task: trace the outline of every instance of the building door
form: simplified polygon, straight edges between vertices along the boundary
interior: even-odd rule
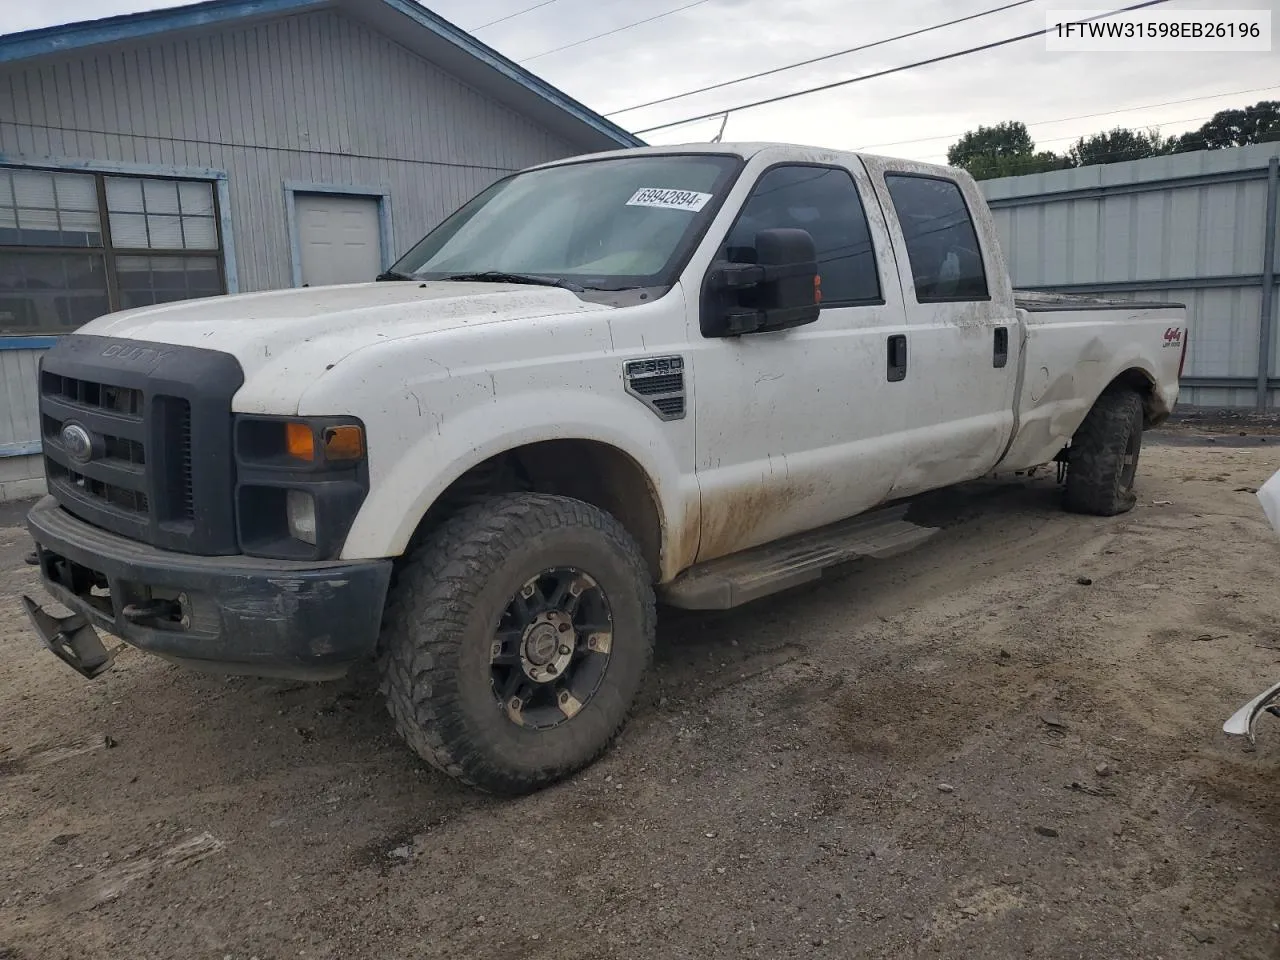
[[[383,268],[380,236],[379,201],[375,198],[328,194],[298,194],[295,200],[302,285],[312,286],[373,281]]]

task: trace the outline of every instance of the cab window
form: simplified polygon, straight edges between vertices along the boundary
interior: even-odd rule
[[[958,185],[951,180],[920,175],[888,174],[885,179],[905,240],[917,301],[923,303],[990,299],[980,247],[972,218]]]
[[[877,263],[863,206],[853,177],[844,169],[806,165],[790,165],[771,168],[761,176],[729,234],[722,255],[731,262],[756,263],[754,236],[762,230],[780,228],[802,228],[814,238],[817,256],[823,307],[882,302]]]

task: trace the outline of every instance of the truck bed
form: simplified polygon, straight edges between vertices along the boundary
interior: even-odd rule
[[[1183,303],[1159,301],[1145,301],[1115,298],[1108,298],[1092,295],[1081,295],[1042,291],[1015,290],[1014,295],[1016,306],[1029,312],[1038,312],[1072,310],[1118,310],[1138,308],[1172,308],[1185,307]]]
[[[1014,298],[1023,327],[1024,340],[1014,439],[997,469],[1003,472],[1025,469],[1052,460],[1070,440],[1098,397],[1116,378],[1127,377],[1127,382],[1145,391],[1147,424],[1160,423],[1176,402],[1180,367],[1186,345],[1186,307],[1176,303],[1014,290]]]

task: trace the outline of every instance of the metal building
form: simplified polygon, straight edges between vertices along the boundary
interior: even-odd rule
[[[371,279],[452,210],[510,170],[574,154],[640,144],[639,140],[411,0],[217,0],[213,2],[0,36],[0,500],[43,492],[36,407],[36,363],[56,336],[108,311],[197,296]]]
[[[1221,149],[986,181],[981,184],[993,210],[1015,285],[1022,288],[1184,302],[1189,309],[1191,331],[1180,405],[1274,409],[1280,392],[1280,344],[1276,335],[1276,208],[1280,143]]]

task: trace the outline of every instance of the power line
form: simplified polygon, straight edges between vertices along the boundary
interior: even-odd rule
[[[1028,128],[1077,120],[1109,116],[1122,113],[1219,98],[1237,96],[1279,89],[1280,85],[1265,87],[1168,101],[1090,114],[1047,120],[1029,122],[1025,124]],[[878,143],[857,147],[858,152],[885,147],[907,145],[964,136],[969,130],[957,133],[899,141]]]
[[[634,131],[638,134],[645,134],[719,116],[727,112],[735,112],[784,101],[853,84],[859,82],[905,71],[1008,45],[1047,34],[1052,28],[1046,28],[1008,38],[859,76],[710,112]],[[1144,1],[1088,18],[1084,22],[1103,19],[1121,13],[1149,7],[1164,3],[1169,0],[1144,0]]]
[[[177,144],[197,144],[218,147],[236,148],[298,154],[310,154],[351,159],[363,159],[444,167],[510,173],[519,172],[520,168],[424,159],[410,156],[390,156],[321,149],[283,146],[266,143],[245,142],[170,136],[149,133],[145,135],[133,132],[92,127],[65,126],[26,121],[9,120],[3,122],[10,125],[66,133],[155,140]]]
[[[516,61],[521,64],[555,53],[588,43],[601,38],[623,32],[637,26],[649,23],[705,3],[710,0],[694,0],[694,1],[668,11],[638,21],[632,22],[611,30],[557,47]]]
[[[1090,154],[1090,162],[1086,166],[1096,165],[1093,160],[1112,157],[1122,157],[1131,152],[1127,149],[1116,150]],[[1025,167],[1040,162],[1034,157],[1009,158],[1011,166],[1021,165]],[[1176,156],[1176,153],[1161,153],[1143,157],[1129,157],[1130,160],[1146,159],[1162,156]],[[1051,170],[1031,170],[1030,173],[1040,173],[1055,172],[1059,169],[1081,169],[1078,167],[1061,167]],[[1001,176],[1011,176],[1022,175],[1015,170]],[[1190,120],[1173,122],[1191,122],[1210,118],[1193,118]],[[912,158],[919,162],[931,162],[922,158]]]
[[[610,111],[603,116],[609,117],[693,96],[699,94],[810,65],[919,35],[1028,4],[1037,0],[1018,0],[1007,4],[962,17],[839,51],[702,87],[697,89]]]
[[[1037,143],[1059,143],[1065,141],[1077,141],[1081,139],[1087,139],[1089,135],[1074,135],[1048,139]],[[1166,121],[1165,124],[1177,124],[1206,121],[1212,118],[1212,115]],[[1103,131],[1103,133],[1108,133],[1111,131]]]
[[[541,0],[543,1],[519,10],[512,13],[469,29],[469,32],[473,32],[483,29],[505,22],[546,6],[560,1],[558,0]]]
[[[1037,148],[1044,144],[1059,143],[1066,141],[1078,141],[1095,135],[1070,135],[1035,142]],[[1166,121],[1167,124],[1178,124],[1208,121],[1212,116],[1200,116],[1198,117]],[[1024,158],[1011,158],[1012,162],[1022,162],[1033,163],[1038,158],[1032,157]],[[922,162],[931,162],[925,157],[904,158],[913,159]],[[1095,154],[1095,156],[1107,156],[1115,154]],[[941,154],[934,153],[927,156],[935,157]],[[1102,131],[1103,135],[1110,131]],[[1123,150],[1118,153],[1128,152]]]

